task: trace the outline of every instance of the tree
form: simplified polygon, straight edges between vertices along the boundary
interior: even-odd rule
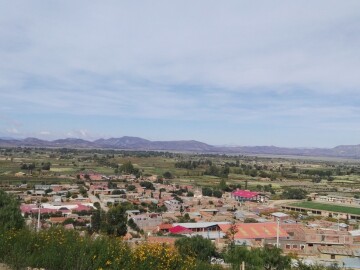
[[[104,230],[107,234],[111,235],[120,236],[124,236],[127,232],[127,225],[126,227],[127,221],[126,212],[126,208],[121,206],[122,205],[118,205],[118,206],[110,208],[106,215],[106,225],[104,226]]]
[[[215,246],[211,241],[211,240],[203,238],[202,236],[195,236],[189,238],[187,237],[181,238],[175,241],[175,246],[178,250],[181,255],[185,257],[189,256],[197,258],[199,260],[203,261],[208,262],[212,256],[216,256],[217,254]]]
[[[218,190],[214,190],[213,192],[213,196],[217,198],[221,198],[222,196],[222,192]]]
[[[290,266],[291,258],[287,256],[283,256],[282,254],[282,250],[278,248],[274,247],[270,247],[266,246],[262,251],[262,257],[264,260],[264,269],[267,270],[284,270],[289,268]]]
[[[45,170],[49,171],[51,167],[51,163],[49,162],[44,163],[42,164],[42,168],[40,169]]]
[[[155,190],[155,188],[152,182],[146,181],[142,181],[144,182],[140,182],[140,186],[145,188],[148,189]]]
[[[303,189],[297,188],[290,188],[285,190],[284,190],[281,197],[284,199],[305,199],[307,194],[307,191]]]
[[[223,191],[225,191],[227,188],[226,181],[223,179],[222,178],[219,184],[219,189]]]
[[[128,161],[127,161],[119,167],[119,172],[130,174],[130,173],[134,173],[134,164],[133,166],[130,160]]]
[[[100,209],[101,207],[99,202],[96,202],[93,204],[96,209]]]
[[[213,194],[213,192],[211,188],[205,187],[203,188],[202,189],[202,195],[205,196],[212,196]]]
[[[244,223],[258,223],[258,221],[256,219],[252,218],[245,218],[244,221]]]
[[[124,194],[126,193],[122,190],[116,189],[112,191],[112,195],[117,195]]]
[[[28,165],[28,169],[30,173],[31,175],[32,173],[32,171],[36,168],[35,163],[32,163]]]
[[[291,258],[289,256],[285,256],[281,254],[282,250],[274,247],[257,248],[252,250],[248,250],[245,246],[240,246],[230,245],[228,249],[225,254],[226,261],[232,265],[233,269],[238,269],[243,261],[246,265],[251,266],[251,269],[258,270],[282,270],[289,269],[290,267]]]
[[[99,232],[99,231],[101,227],[101,211],[99,207],[98,210],[94,211],[91,217],[91,227],[93,231],[98,232]]]
[[[0,190],[0,231],[2,230],[19,229],[23,228],[25,223],[20,211],[20,205],[16,198],[10,195],[9,195],[2,190]]]
[[[127,187],[127,191],[134,191],[136,189],[135,185],[128,185]]]
[[[173,174],[172,176],[171,172],[168,171],[164,173],[163,176],[164,178],[168,179],[172,179],[173,178]]]

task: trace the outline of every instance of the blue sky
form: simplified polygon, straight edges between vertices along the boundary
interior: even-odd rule
[[[360,144],[360,0],[337,1],[326,0],[312,1],[228,1],[222,2],[209,0],[189,1],[10,1],[0,0],[0,137],[36,137],[46,139],[77,137],[92,140],[103,137],[137,136],[153,140],[193,139],[217,145],[267,145],[309,147],[331,147],[342,144]]]

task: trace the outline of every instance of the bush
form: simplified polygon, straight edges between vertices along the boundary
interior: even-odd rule
[[[133,250],[124,242],[119,238],[102,236],[94,239],[88,236],[81,236],[75,231],[70,231],[58,228],[51,229],[37,233],[26,230],[22,230],[18,231],[10,230],[0,234],[0,260],[8,265],[13,269],[24,269],[28,267],[44,268],[48,270],[62,270],[75,269],[79,270],[92,269],[115,269],[144,270],[156,269],[165,270],[169,269],[176,270],[187,269],[191,270],[200,269],[218,269],[208,264],[198,263],[194,256],[182,256],[176,248],[167,245],[146,243],[138,245]]]

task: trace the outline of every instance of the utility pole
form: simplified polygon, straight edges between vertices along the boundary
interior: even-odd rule
[[[279,237],[280,223],[280,219],[281,218],[277,217],[277,234],[276,243],[276,247],[279,248]]]
[[[37,228],[37,232],[41,231],[40,230],[40,218],[41,214],[40,216],[41,212],[41,203],[39,202],[37,203],[38,209],[38,213]]]

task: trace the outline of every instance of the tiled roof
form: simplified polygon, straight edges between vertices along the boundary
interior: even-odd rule
[[[159,225],[159,230],[167,230],[172,228],[174,226],[171,224],[166,224],[164,223]]]
[[[235,224],[237,233],[234,235],[234,239],[251,239],[260,238],[264,239],[269,238],[276,238],[277,234],[277,224],[275,223],[238,223],[240,224]],[[219,225],[221,230],[226,233],[230,228],[233,225],[230,224],[226,225]],[[287,237],[289,236],[286,231],[281,228],[279,228],[279,237]]]

